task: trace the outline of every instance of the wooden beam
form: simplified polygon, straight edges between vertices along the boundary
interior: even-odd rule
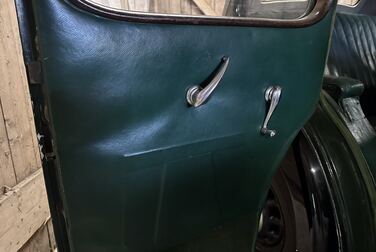
[[[41,167],[41,163],[28,85],[19,32],[18,22],[14,0],[0,0],[0,189],[7,188],[0,192],[0,251],[14,252],[19,250],[27,241],[32,242],[31,238],[37,230],[41,228],[50,215]],[[36,236],[40,237],[39,232]]]
[[[151,0],[138,0],[136,1],[135,2],[135,9],[133,10],[138,11],[147,12],[149,11],[150,1]]]
[[[212,8],[205,0],[192,0],[197,7],[206,15],[211,16],[221,16],[221,14],[219,14],[214,10]]]
[[[15,186],[16,184],[16,178],[14,170],[10,147],[9,145],[7,131],[6,132],[5,122],[2,116],[3,114],[1,98],[0,96],[0,196],[4,193],[6,188]]]
[[[54,250],[50,245],[49,237],[48,232],[48,228],[47,224],[39,228],[27,242],[27,243],[23,245],[21,249],[18,250],[18,252],[51,252]]]
[[[220,14],[218,15],[221,16],[225,16],[228,6],[230,1],[228,0],[214,0],[215,2],[215,9],[216,13]]]
[[[52,219],[50,219],[47,223],[47,227],[49,236],[50,246],[53,251],[55,250],[57,246],[55,237],[53,229]]]
[[[10,153],[16,177],[16,182],[21,181],[35,171],[41,168],[41,164],[31,104],[26,73],[25,64],[24,64],[17,17],[14,0],[0,0],[0,95],[2,110],[2,115],[0,115],[0,120],[4,120],[5,127],[9,145]],[[3,169],[3,163],[0,163],[0,169]]]
[[[0,198],[0,251],[14,252],[19,250],[39,228],[49,220],[50,216],[42,169],[40,169],[14,187]]]

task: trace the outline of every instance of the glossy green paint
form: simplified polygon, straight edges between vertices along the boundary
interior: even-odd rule
[[[75,251],[155,251],[188,241],[221,225],[248,216],[251,245],[256,234],[259,211],[275,170],[295,136],[314,110],[318,100],[332,22],[332,11],[320,22],[305,28],[233,27],[131,23],[107,19],[85,12],[62,0],[33,0],[44,76],[44,90],[50,114],[60,179],[61,189],[71,249]],[[188,107],[185,98],[187,88],[205,81],[218,65],[223,56],[230,56],[230,64],[219,86],[206,104],[198,108]],[[259,133],[266,113],[267,105],[264,99],[265,88],[278,84],[283,88],[281,101],[270,122],[270,128],[278,130],[277,137],[267,138]]]

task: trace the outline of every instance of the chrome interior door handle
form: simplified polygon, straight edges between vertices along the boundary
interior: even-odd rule
[[[269,103],[270,103],[269,109],[268,111],[262,127],[261,129],[261,133],[270,137],[274,137],[275,136],[277,132],[276,130],[272,130],[268,128],[268,124],[280,100],[282,92],[282,88],[279,86],[270,86],[265,92],[265,100]]]
[[[213,78],[208,85],[204,88],[200,86],[194,86],[188,89],[186,96],[187,102],[194,107],[198,107],[205,103],[208,99],[214,90],[218,85],[227,69],[229,62],[229,58],[227,57],[223,57],[222,60],[221,64],[219,67],[217,72]]]

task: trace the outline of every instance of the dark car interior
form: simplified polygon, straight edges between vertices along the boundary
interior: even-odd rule
[[[335,22],[332,34],[331,47],[328,57],[326,73],[327,75],[324,80],[324,86],[337,101],[340,108],[344,113],[346,123],[355,138],[360,145],[367,160],[371,165],[375,165],[374,155],[371,151],[375,149],[376,143],[376,132],[375,134],[376,122],[376,61],[375,55],[376,49],[376,29],[375,4],[373,1],[361,1],[358,5],[352,8],[351,7],[339,6],[337,10]]]
[[[364,86],[364,91],[360,96],[360,102],[365,113],[371,124],[375,125],[376,108],[375,105],[376,85],[375,74],[376,59],[374,56],[375,52],[376,30],[376,18],[370,15],[341,12],[340,7],[337,13],[335,23],[332,35],[331,48],[329,55],[327,64],[328,74],[334,76],[339,76],[348,77],[362,82]]]

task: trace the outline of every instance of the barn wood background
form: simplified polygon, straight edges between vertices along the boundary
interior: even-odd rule
[[[27,79],[20,40],[14,0],[0,0],[0,251],[8,252],[19,251],[23,252],[48,251],[53,251],[55,245],[44,183],[39,151],[34,124]]]
[[[157,13],[181,14],[188,15],[197,15],[220,16],[224,16],[230,0],[90,0],[102,5],[118,9],[134,11]],[[260,17],[282,18],[278,12],[283,9],[296,9],[302,13],[300,5],[299,7],[299,2],[303,2],[303,6],[306,0],[253,0],[248,2],[252,5],[248,8],[254,9],[255,13],[250,9],[251,16],[257,16],[257,12],[266,13],[268,15],[261,14]],[[359,0],[338,0],[339,4],[352,6],[356,4]],[[276,16],[270,13],[272,12],[276,12]],[[273,3],[273,7],[268,4]],[[285,4],[290,3],[290,7]]]
[[[228,0],[93,0],[93,1],[103,5],[112,7],[113,8],[136,11],[148,12],[159,13],[183,14],[190,15],[201,15],[222,16],[224,10],[225,10]]]

